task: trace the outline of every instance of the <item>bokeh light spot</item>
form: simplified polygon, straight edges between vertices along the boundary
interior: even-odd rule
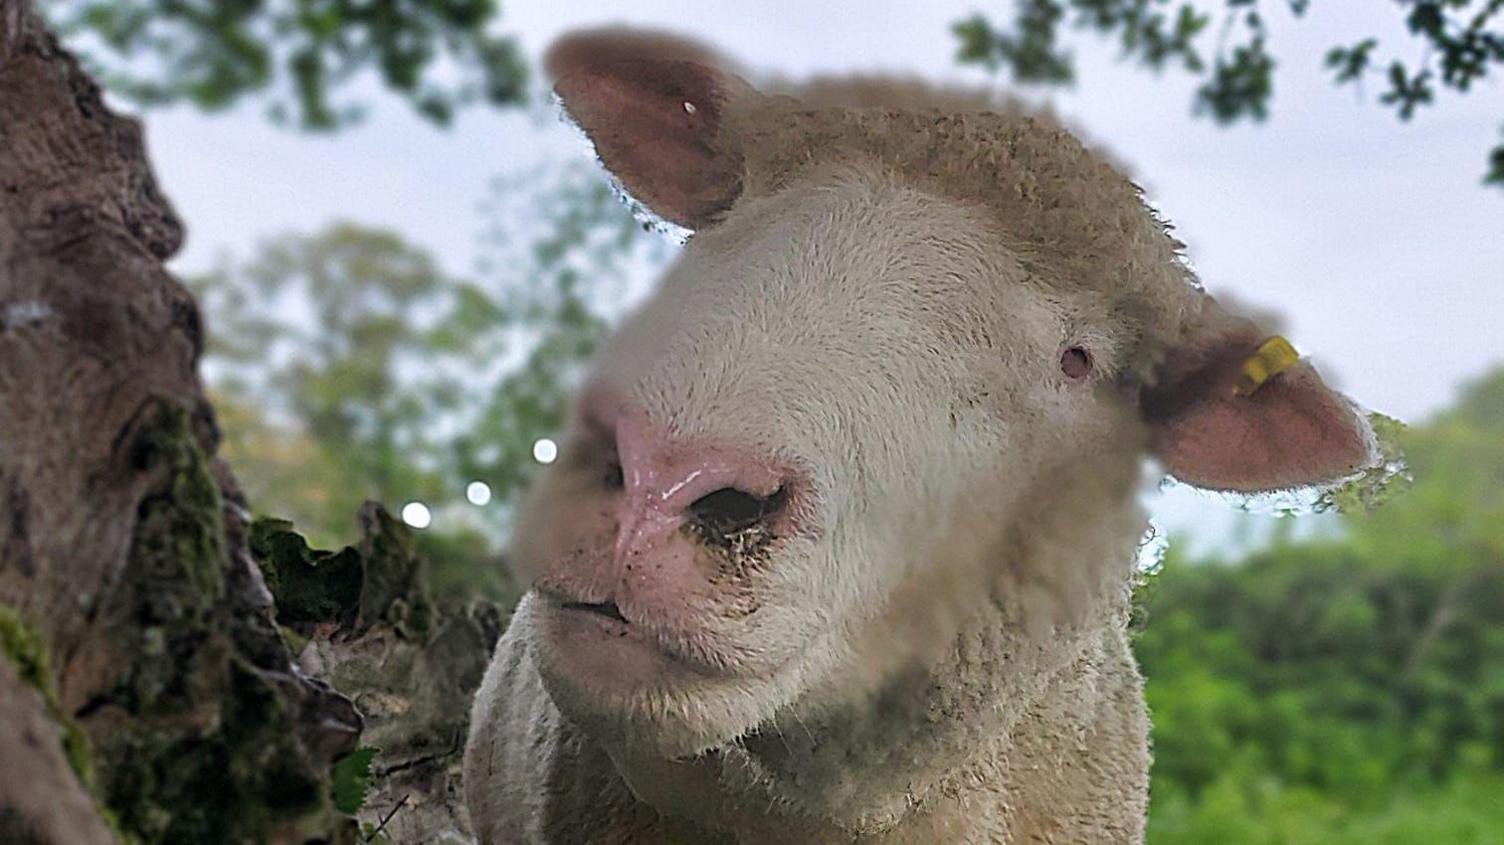
[[[414,501],[404,505],[401,511],[402,520],[408,525],[414,528],[421,529],[427,528],[432,523],[432,515],[430,509],[423,503]]]
[[[534,443],[532,452],[535,460],[542,464],[549,464],[556,460],[558,453],[558,446],[552,439],[546,438],[541,438]]]

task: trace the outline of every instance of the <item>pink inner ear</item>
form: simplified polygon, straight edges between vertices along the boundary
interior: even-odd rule
[[[1367,424],[1343,398],[1324,385],[1310,365],[1300,364],[1267,382],[1251,396],[1234,396],[1223,384],[1158,423],[1155,449],[1172,476],[1203,488],[1254,493],[1330,482],[1363,468],[1369,460],[1371,447]]]
[[[719,133],[725,96],[717,72],[695,62],[675,59],[633,58],[585,65],[560,78],[555,88],[571,115],[591,138],[603,163],[640,202],[670,221],[694,229],[710,223],[735,200],[740,190],[740,157],[726,147]]]

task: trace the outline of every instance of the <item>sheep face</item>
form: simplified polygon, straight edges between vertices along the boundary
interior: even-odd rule
[[[1120,610],[1138,518],[1130,503],[1141,457],[1151,448],[1182,478],[1228,489],[1263,489],[1334,477],[1360,465],[1368,453],[1361,422],[1308,368],[1291,370],[1254,397],[1235,392],[1241,367],[1263,339],[1255,327],[1224,315],[1193,285],[1161,225],[1111,169],[1087,160],[1010,164],[1021,187],[969,196],[965,161],[945,180],[947,138],[989,155],[1075,143],[1015,118],[992,147],[974,125],[920,143],[921,161],[891,140],[906,125],[954,129],[946,115],[808,111],[783,99],[765,98],[681,48],[596,35],[568,42],[553,55],[560,95],[622,184],[661,215],[697,230],[657,293],[607,344],[574,410],[559,461],[544,473],[521,515],[513,562],[534,587],[512,624],[525,626],[547,690],[562,710],[609,746],[677,759],[727,745],[789,710],[837,706],[946,648],[978,606],[1005,607],[1005,624],[1029,628],[1028,583],[1042,580],[1070,606],[1045,618],[1058,633]],[[1070,259],[1058,251],[1080,235],[1060,208],[1118,216]],[[1045,175],[1087,166],[1110,201],[1046,183]]]
[[[722,224],[695,236],[654,299],[609,342],[574,417],[559,463],[547,471],[520,523],[528,528],[516,558],[538,587],[529,609],[537,623],[546,676],[558,698],[576,708],[631,722],[631,732],[682,753],[717,745],[754,727],[853,652],[849,639],[878,617],[905,582],[974,566],[986,544],[960,551],[951,538],[964,527],[1007,524],[1018,500],[1057,458],[1142,429],[1109,379],[1113,340],[1080,320],[1068,297],[1027,281],[981,213],[868,173],[847,169],[817,175],[779,196],[739,206]]]

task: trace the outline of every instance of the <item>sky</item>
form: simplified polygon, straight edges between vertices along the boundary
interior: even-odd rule
[[[1334,383],[1367,407],[1415,422],[1449,401],[1460,383],[1504,357],[1504,191],[1480,186],[1486,150],[1498,141],[1504,118],[1504,87],[1496,77],[1461,99],[1449,93],[1407,125],[1376,103],[1378,80],[1363,94],[1333,86],[1320,64],[1327,49],[1371,35],[1409,60],[1419,56],[1391,3],[1315,3],[1298,22],[1278,3],[1270,10],[1271,48],[1279,63],[1271,118],[1261,125],[1224,128],[1191,116],[1192,80],[1173,74],[1161,76],[1116,61],[1116,47],[1084,32],[1073,36],[1079,75],[1074,89],[1047,97],[1071,125],[1127,163],[1152,204],[1173,223],[1207,289],[1283,314],[1286,333]],[[589,159],[588,146],[543,106],[506,113],[472,109],[444,131],[418,120],[404,105],[373,91],[371,115],[364,124],[331,137],[300,135],[270,126],[255,105],[212,117],[181,107],[146,115],[148,145],[162,185],[188,224],[188,244],[171,266],[182,274],[205,270],[223,255],[247,256],[259,240],[284,232],[308,232],[340,219],[390,226],[431,251],[453,272],[471,269],[481,221],[476,209],[494,175],[522,173],[544,161]],[[1006,82],[955,64],[950,23],[981,10],[1005,18],[1012,3],[895,2],[891,0],[632,2],[530,0],[505,4],[502,22],[534,60],[554,37],[572,28],[618,23],[669,29],[710,42],[757,76],[892,70],[973,84]],[[1222,536],[1230,524],[1226,505],[1179,489],[1157,499],[1153,510],[1167,528]]]

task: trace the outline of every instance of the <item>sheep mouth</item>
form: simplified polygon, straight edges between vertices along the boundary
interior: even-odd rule
[[[544,610],[554,621],[553,631],[560,637],[558,653],[573,652],[613,653],[620,656],[639,651],[653,655],[653,662],[659,662],[670,671],[678,670],[697,676],[719,676],[726,670],[712,660],[707,660],[686,642],[683,635],[665,628],[654,620],[639,618],[635,621],[628,617],[616,600],[587,601],[578,596],[570,597],[549,589],[540,589]]]
[[[562,609],[567,610],[581,611],[598,615],[625,625],[631,624],[621,612],[619,607],[614,601],[596,602],[565,601],[560,604]]]

